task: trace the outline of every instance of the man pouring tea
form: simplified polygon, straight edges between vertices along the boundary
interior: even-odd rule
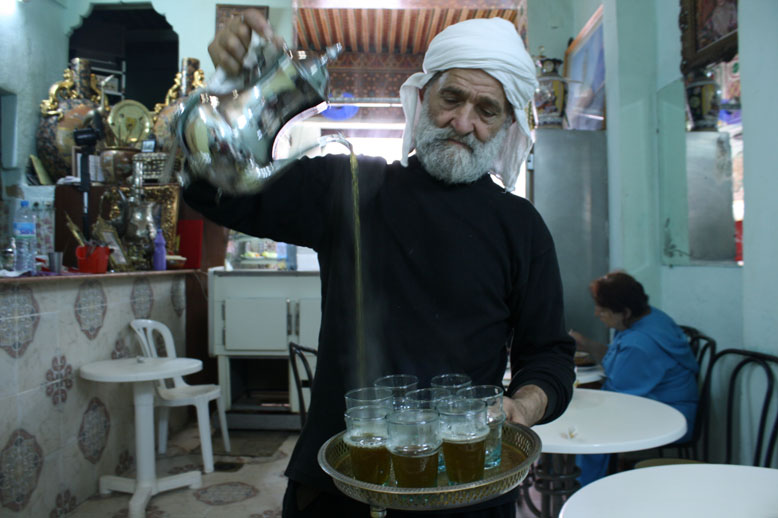
[[[501,385],[508,359],[512,375],[503,405],[509,421],[529,426],[555,419],[564,411],[572,396],[574,342],[567,333],[563,316],[562,289],[554,243],[541,217],[527,200],[509,194],[533,141],[524,111],[536,88],[535,67],[512,23],[497,18],[468,20],[448,27],[431,41],[420,72],[409,77],[399,91],[406,118],[402,161],[388,164],[383,159],[361,156],[353,173],[348,155],[301,158],[257,194],[225,195],[203,180],[194,180],[184,191],[186,202],[216,222],[244,233],[313,248],[318,254],[322,287],[322,315],[317,362],[308,417],[286,471],[289,481],[284,500],[283,517],[369,516],[369,507],[340,493],[316,461],[322,443],[344,429],[344,394],[383,375],[401,373],[416,375],[422,387],[435,375],[446,372],[465,372],[475,384]],[[242,18],[231,20],[208,47],[213,63],[230,74],[238,74],[254,33],[279,43],[270,26],[258,11],[247,11]],[[514,517],[516,491],[473,506],[428,514],[463,517]],[[352,172],[358,181],[358,209],[353,208]],[[419,513],[389,510],[387,516],[414,516]],[[502,181],[504,189],[491,180],[492,173]]]

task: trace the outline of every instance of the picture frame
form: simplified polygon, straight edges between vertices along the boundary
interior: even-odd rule
[[[101,241],[110,248],[109,261],[112,270],[117,271],[126,271],[132,268],[127,258],[116,228],[99,216],[97,220],[92,227],[92,234],[97,240]]]
[[[681,10],[679,18],[682,51],[681,70],[684,75],[708,65],[731,60],[737,53],[738,48],[737,39],[737,0],[681,0]]]
[[[216,4],[215,34],[232,16],[240,16],[245,11],[249,9],[258,9],[263,15],[267,20],[269,10],[268,6],[258,6],[238,4]]]
[[[606,126],[605,79],[605,64],[603,30],[603,7],[601,4],[565,51],[564,62],[564,76],[568,81],[568,88],[563,128],[567,129],[590,130],[604,130]]]

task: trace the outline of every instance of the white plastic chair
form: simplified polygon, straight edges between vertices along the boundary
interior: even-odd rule
[[[201,446],[205,473],[214,472],[214,466],[209,410],[209,401],[216,400],[224,448],[229,452],[230,446],[224,406],[219,385],[212,384],[202,385],[188,385],[180,375],[172,379],[172,387],[167,383],[168,379],[157,381],[155,405],[159,407],[158,432],[158,450],[160,454],[165,453],[167,444],[169,408],[192,405],[196,407]],[[166,357],[175,359],[176,355],[172,334],[167,326],[160,322],[148,319],[137,319],[129,323],[137,335],[144,355],[150,357],[158,357],[153,334],[157,332],[163,339]]]

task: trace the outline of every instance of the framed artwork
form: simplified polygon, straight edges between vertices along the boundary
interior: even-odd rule
[[[103,243],[110,248],[109,261],[111,268],[115,271],[125,271],[131,268],[128,261],[120,239],[115,228],[99,216],[92,228],[92,234],[94,238]]]
[[[681,0],[681,11],[679,19],[682,43],[682,55],[681,70],[685,74],[708,65],[724,61],[730,61],[737,52],[737,0]]]
[[[591,130],[605,130],[605,68],[602,15],[604,10],[601,5],[566,50],[564,62],[564,77],[568,79],[568,89],[565,113],[564,127],[568,129]]]
[[[260,11],[266,19],[268,16],[268,7],[266,6],[238,5],[234,4],[216,4],[216,16],[215,33],[233,16],[240,16],[245,11],[249,9],[256,9]]]

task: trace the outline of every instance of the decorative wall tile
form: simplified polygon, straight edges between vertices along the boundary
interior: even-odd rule
[[[43,453],[35,438],[23,429],[19,429],[14,432],[2,451],[0,451],[0,506],[18,512],[26,508],[32,493],[36,488],[43,464]]]
[[[18,384],[17,389],[19,393],[43,387],[46,383],[46,373],[51,367],[52,358],[63,354],[59,347],[58,330],[58,322],[59,316],[55,313],[40,313],[39,322],[33,340],[23,355],[14,360],[17,365]]]
[[[31,289],[27,286],[17,285],[0,287],[0,347],[13,358],[17,358],[23,355],[29,344],[33,341],[40,318],[39,313],[39,307]]]
[[[77,506],[77,500],[75,495],[68,489],[57,494],[55,508],[49,513],[49,518],[58,518],[66,516],[69,513],[75,510]]]
[[[46,456],[50,455],[61,447],[62,435],[63,411],[52,404],[52,400],[46,391],[46,387],[42,384],[34,389],[23,391],[17,397],[18,411],[20,422],[20,428],[25,430],[36,438],[36,441]]]
[[[46,373],[46,394],[51,397],[52,404],[56,407],[64,404],[67,399],[68,391],[73,388],[73,366],[68,363],[65,355],[52,358],[51,367]]]
[[[94,280],[90,280],[81,284],[78,291],[78,295],[74,304],[75,316],[83,333],[91,340],[95,338],[99,332],[103,324],[106,312],[107,304],[107,298],[100,282]]]
[[[121,476],[129,472],[133,468],[135,464],[135,460],[129,451],[126,449],[120,453],[119,457],[119,461],[115,469],[115,473],[117,476]]]
[[[139,277],[134,281],[131,297],[131,303],[133,314],[136,318],[148,318],[151,316],[151,312],[154,300],[153,290],[147,277]]]
[[[181,317],[183,315],[186,305],[186,294],[185,279],[183,276],[175,279],[171,284],[171,289],[170,293],[172,306],[177,316]]]
[[[42,469],[38,481],[37,486],[30,497],[30,501],[25,510],[30,518],[44,518],[49,516],[51,512],[56,506],[56,499],[57,493],[61,488],[61,482],[63,472],[67,474],[68,478],[74,477],[76,474],[69,470],[63,470],[62,457],[62,452],[60,448],[49,455],[45,445],[41,444],[41,448],[44,453]]]
[[[15,396],[18,391],[18,369],[17,360],[4,352],[0,351],[0,381],[0,399],[10,396]],[[0,422],[0,429],[2,426]],[[2,332],[0,329],[0,335]]]
[[[78,444],[85,458],[94,464],[96,464],[102,455],[106,445],[110,428],[110,418],[106,406],[97,398],[93,398],[83,416],[81,425],[78,436]]]
[[[111,356],[112,359],[118,359],[132,357],[136,356],[140,354],[139,348],[134,332],[128,326],[120,330],[115,341]]]
[[[0,449],[7,443],[15,446],[0,451],[0,515],[41,518],[65,515],[72,507],[72,502],[81,503],[94,495],[100,475],[131,470],[134,463],[134,413],[131,384],[97,383],[80,378],[78,371],[81,366],[94,361],[133,356],[139,353],[134,334],[127,324],[136,316],[147,312],[170,327],[177,345],[184,345],[185,323],[185,291],[184,275],[139,277],[108,277],[99,279],[62,278],[52,282],[10,283],[0,288],[0,384]],[[10,462],[21,455],[28,459],[43,459],[39,474],[34,468],[37,464]],[[155,292],[163,295],[163,304],[153,304]],[[12,511],[7,505],[20,506],[27,504],[21,511]],[[106,517],[116,513],[119,507],[106,510]],[[14,481],[3,476],[13,472]]]
[[[68,488],[75,497],[77,502],[82,503],[97,493],[99,476],[106,474],[108,472],[101,472],[89,461],[85,459],[76,441],[72,440],[69,444],[64,445],[61,452],[63,470],[62,471],[63,475],[57,486],[52,487],[52,490]]]
[[[259,490],[253,486],[242,482],[228,482],[217,484],[200,489],[195,491],[194,495],[196,499],[209,505],[225,505],[243,501],[256,496],[259,494]]]
[[[21,428],[21,422],[19,418],[19,413],[18,409],[19,405],[17,400],[18,396],[15,394],[13,395],[0,398],[0,446],[6,443],[16,429]]]

